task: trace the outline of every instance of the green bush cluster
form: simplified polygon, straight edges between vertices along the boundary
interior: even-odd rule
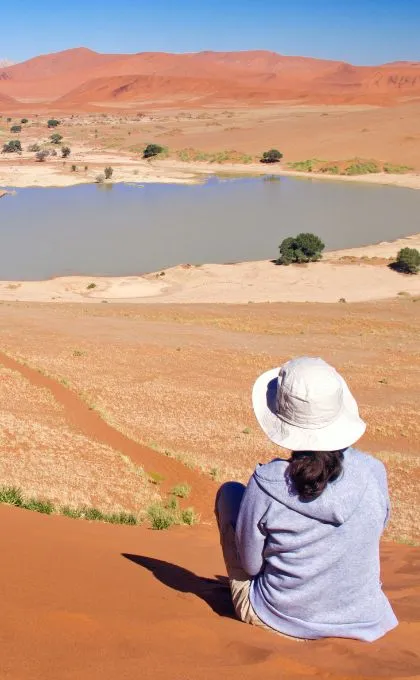
[[[283,155],[279,150],[275,149],[270,149],[262,154],[262,159],[261,157],[260,162],[265,163],[275,163],[280,162],[280,161],[283,157]]]
[[[5,153],[20,153],[22,152],[22,148],[21,143],[19,140],[12,140],[7,143],[6,142],[3,146],[2,152]]]
[[[145,148],[143,152],[143,158],[146,158],[145,159],[154,157],[162,153],[165,149],[161,146],[157,144],[148,144]]]
[[[311,233],[301,233],[294,237],[289,237],[283,240],[279,247],[280,252],[280,256],[277,260],[277,264],[288,265],[292,263],[306,263],[320,260],[322,256],[322,252],[325,246],[319,237]]]
[[[159,502],[151,505],[146,512],[152,528],[156,530],[163,530],[175,525],[188,525],[190,526],[198,522],[198,517],[194,509],[190,507],[185,509],[180,509],[178,500],[173,496],[168,502],[164,503]]]
[[[414,248],[409,248],[407,247],[400,250],[397,255],[397,259],[393,266],[396,270],[409,274],[417,274],[420,268],[420,252]]]

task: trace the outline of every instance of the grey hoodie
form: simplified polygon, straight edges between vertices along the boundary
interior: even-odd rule
[[[389,515],[389,500],[385,467],[377,459],[353,449],[344,451],[343,472],[335,482],[330,483],[320,497],[310,502],[302,501],[289,485],[285,474],[289,464],[286,460],[278,459],[257,467],[247,486],[241,505],[236,528],[237,545],[243,568],[253,578],[250,594],[251,604],[258,617],[269,626],[291,636],[312,639],[327,637],[345,637],[374,641],[396,626],[398,622],[381,588],[379,554],[379,541]]]

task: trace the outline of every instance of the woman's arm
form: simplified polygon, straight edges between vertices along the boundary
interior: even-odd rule
[[[238,551],[243,569],[251,576],[255,576],[263,569],[264,559],[263,555],[266,535],[265,523],[265,519],[270,503],[269,497],[259,487],[254,477],[251,477],[244,494],[241,504],[236,527],[236,542]]]

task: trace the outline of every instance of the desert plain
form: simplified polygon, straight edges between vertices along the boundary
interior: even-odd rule
[[[7,281],[0,283],[1,488],[18,488],[34,510],[0,504],[2,548],[1,591],[4,623],[1,630],[0,677],[13,680],[123,678],[208,680],[218,674],[224,678],[420,678],[420,636],[419,529],[420,506],[419,397],[420,277],[393,272],[388,266],[401,246],[419,247],[419,235],[408,234],[405,240],[328,253],[322,262],[284,268],[265,262],[177,267],[136,277],[72,277],[39,282]],[[368,181],[420,188],[420,157],[418,64],[398,64],[360,71],[338,63],[289,62],[294,74],[285,84],[277,55],[253,53],[240,71],[236,58],[204,53],[186,77],[174,74],[184,67],[163,55],[119,58],[76,49],[48,61],[48,56],[2,69],[0,143],[10,140],[9,126],[25,117],[20,134],[23,153],[0,155],[0,188],[59,186],[93,182],[106,166],[112,166],[114,182],[198,182],[211,173],[255,174],[300,172],[287,164],[310,160],[342,167],[353,159],[378,163],[379,172],[357,175],[318,176],[328,181]],[[382,547],[382,583],[400,621],[399,627],[373,645],[334,639],[301,644],[252,629],[234,619],[213,513],[214,496],[220,482],[231,478],[246,482],[256,464],[287,453],[268,443],[254,422],[249,391],[258,374],[297,355],[323,356],[345,376],[369,427],[359,445],[386,463],[393,509]],[[71,149],[71,157],[51,156],[39,163],[27,148],[35,144],[53,151],[47,120],[60,119],[57,130]],[[153,531],[153,509],[173,504],[176,486],[179,509],[189,519],[163,531]],[[278,146],[284,155],[283,163],[268,168],[259,162],[262,151]],[[141,158],[146,143],[157,143],[167,148],[163,156],[149,161]],[[132,526],[99,520],[117,515],[133,519]],[[98,514],[74,519],[77,508],[93,508]],[[194,68],[205,69],[201,80]],[[317,87],[306,86],[316,76]]]

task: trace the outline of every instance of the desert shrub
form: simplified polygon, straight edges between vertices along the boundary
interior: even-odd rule
[[[12,118],[11,117],[7,117],[6,121],[8,122],[6,123],[10,123],[12,120]]]
[[[90,290],[96,288],[96,283],[92,282],[88,284],[86,288],[88,289],[86,290]]]
[[[162,530],[167,529],[177,523],[177,519],[173,509],[165,507],[161,504],[157,503],[150,506],[147,510],[147,515],[150,522],[152,528],[156,530]]]
[[[283,240],[279,247],[280,252],[280,256],[277,261],[277,264],[287,265],[294,262],[299,263],[318,261],[322,256],[322,252],[325,246],[319,237],[311,233],[302,233],[294,237],[289,237]]]
[[[314,171],[316,163],[320,162],[316,159],[306,159],[306,160],[291,162],[288,163],[288,167],[299,172],[310,172]]]
[[[40,151],[41,148],[39,144],[35,143],[31,145],[29,145],[28,150],[30,152],[36,153],[36,152]]]
[[[77,166],[73,164],[71,167],[71,171],[74,172],[76,172],[78,168],[77,167]]]
[[[348,166],[344,171],[344,175],[359,175],[376,173],[380,172],[380,168],[378,164],[374,161],[360,161],[356,159],[355,161]]]
[[[21,120],[21,124],[26,124],[28,123],[28,119],[26,118],[22,118]]]
[[[113,168],[111,167],[106,167],[104,170],[104,175],[106,180],[111,179],[111,178],[113,174]]]
[[[56,119],[49,119],[47,123],[48,128],[54,128],[60,125],[60,121]]]
[[[40,150],[35,154],[35,158],[37,162],[43,162],[45,161],[49,154],[50,153],[46,150]]]
[[[71,155],[71,151],[70,147],[66,146],[64,146],[61,148],[61,152],[62,158],[66,158]]]
[[[20,133],[22,129],[21,125],[14,125],[10,128],[10,132],[15,134],[16,133]]]
[[[340,174],[340,170],[339,166],[335,165],[327,165],[320,168],[320,172],[323,173],[336,175]]]
[[[186,483],[181,483],[172,488],[171,493],[174,496],[181,498],[186,498],[190,495],[191,489],[191,487]]]
[[[164,151],[164,147],[161,146],[157,144],[148,144],[144,150],[143,153],[143,158],[149,158],[154,157],[158,155]]]
[[[385,163],[383,167],[383,171],[386,173],[393,174],[403,174],[413,170],[413,168],[409,166],[395,164],[389,163]]]
[[[181,511],[181,517],[182,523],[191,526],[195,524],[199,521],[199,518],[192,506]]]
[[[3,145],[3,149],[2,152],[5,153],[21,153],[22,149],[21,142],[18,140],[12,140]]]
[[[62,141],[63,137],[61,134],[57,133],[53,133],[50,137],[50,139],[51,143],[55,144],[59,144]]]
[[[278,162],[283,158],[283,154],[279,151],[276,149],[271,149],[263,153],[262,158],[261,157],[260,162],[265,163],[274,163]]]
[[[55,149],[51,149],[53,150],[49,151],[49,154],[52,156],[56,157],[58,154],[57,155],[57,150]]]
[[[100,174],[96,176],[95,181],[95,182],[99,184],[103,184],[105,180],[105,176],[104,174]]]
[[[414,248],[410,248],[406,247],[406,248],[401,249],[398,253],[396,262],[393,264],[393,268],[404,273],[413,274],[417,274],[420,268],[420,252]]]

